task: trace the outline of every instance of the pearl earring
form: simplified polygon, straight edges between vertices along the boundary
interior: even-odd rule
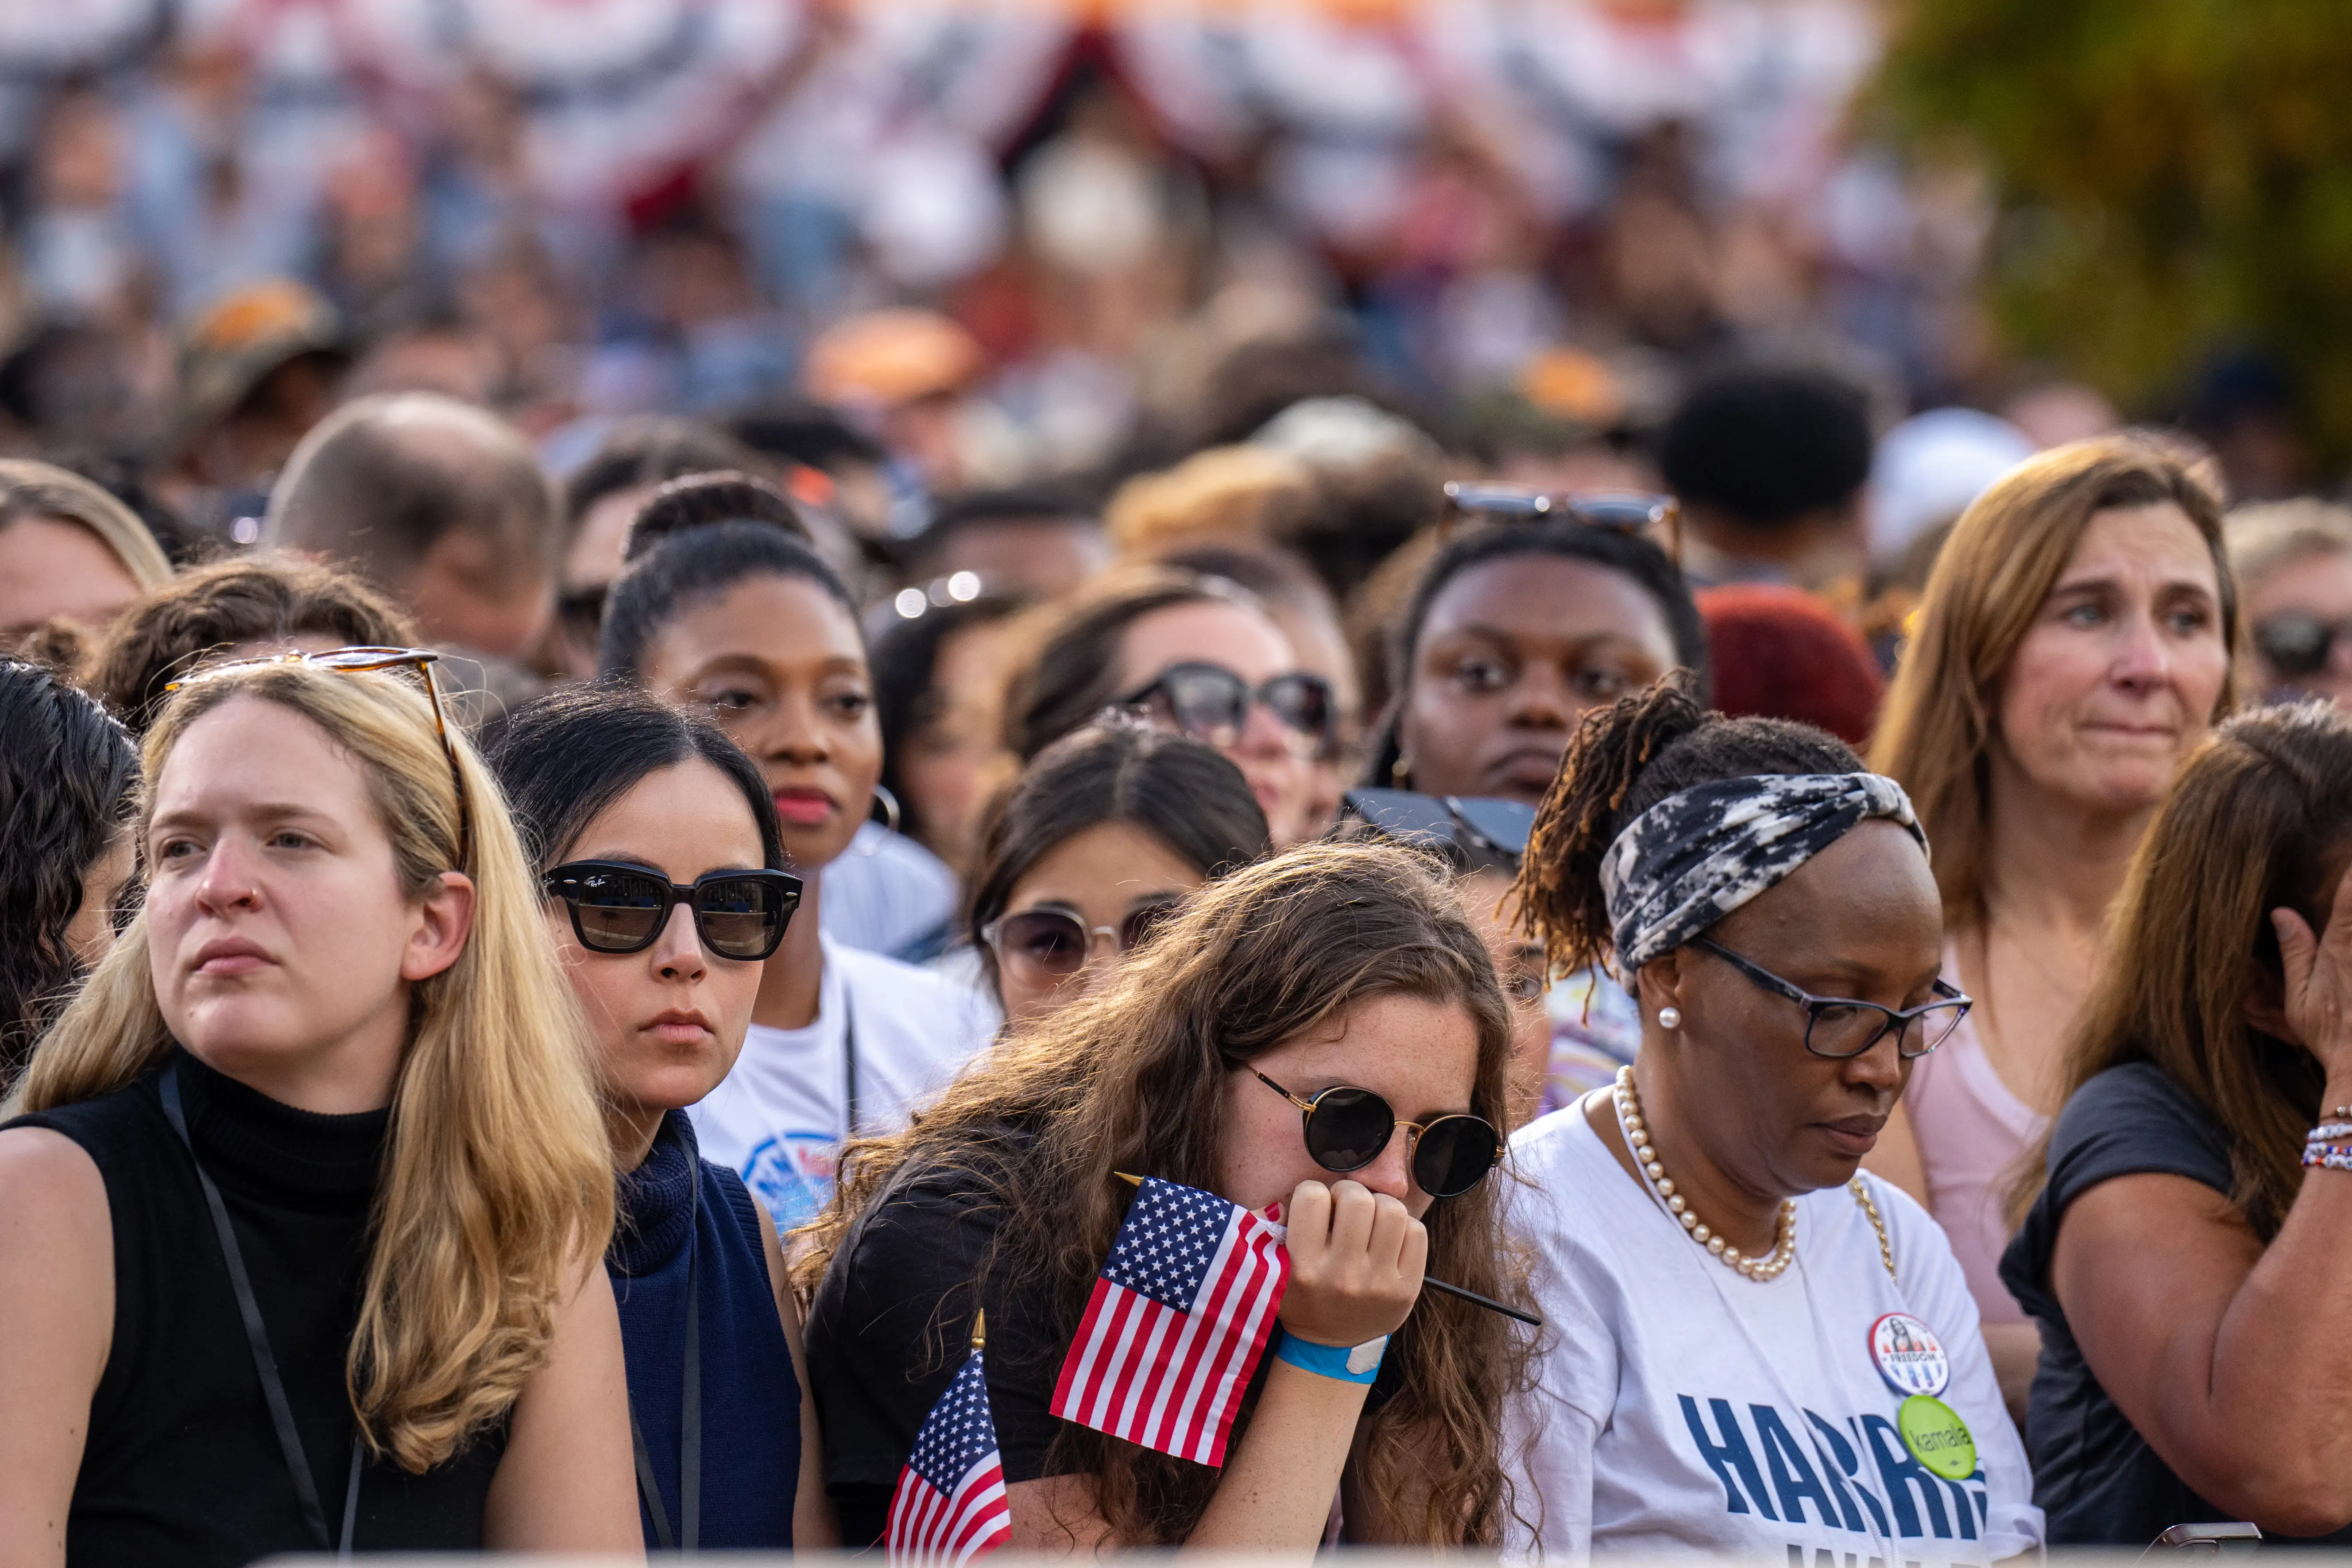
[[[1682,1019],[1682,1016],[1678,1008],[1670,1005],[1660,1008],[1657,1015],[1658,1023],[1664,1028],[1670,1031],[1678,1028]]]

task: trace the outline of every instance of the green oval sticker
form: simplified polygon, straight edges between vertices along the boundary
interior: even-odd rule
[[[1939,1399],[1929,1395],[1913,1395],[1904,1400],[1898,1411],[1898,1428],[1910,1455],[1933,1473],[1949,1480],[1964,1480],[1977,1469],[1977,1449],[1971,1434],[1957,1412]]]

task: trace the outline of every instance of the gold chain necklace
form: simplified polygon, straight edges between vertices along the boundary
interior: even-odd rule
[[[1639,1172],[1695,1243],[1743,1277],[1765,1283],[1783,1273],[1794,1258],[1797,1206],[1793,1199],[1783,1199],[1776,1226],[1776,1243],[1772,1253],[1762,1258],[1745,1256],[1698,1219],[1663,1167],[1650,1142],[1630,1065],[1619,1069],[1613,1090],[1615,1109]]]

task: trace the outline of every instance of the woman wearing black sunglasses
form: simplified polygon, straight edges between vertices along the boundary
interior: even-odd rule
[[[1330,756],[1339,740],[1339,710],[1330,682],[1300,668],[1297,650],[1264,606],[1247,592],[1223,580],[1166,567],[1135,567],[1107,574],[1061,605],[1037,634],[1033,652],[1010,675],[1006,701],[1007,744],[1024,763],[1108,709],[1125,709],[1160,727],[1205,742],[1239,766],[1265,811],[1276,847],[1287,847],[1315,837],[1328,826],[1328,791],[1318,786],[1317,763]]]
[[[1556,1337],[1512,1423],[1540,1441],[1525,1449],[1521,1479],[1540,1498],[1542,1550],[1578,1556],[1602,1549],[1989,1563],[2037,1548],[2043,1531],[2020,1442],[2001,1401],[1965,1278],[1940,1230],[1915,1202],[1857,1166],[1894,1109],[1913,1066],[1958,1024],[1969,1003],[1940,980],[1942,914],[1923,838],[1904,793],[1827,734],[1784,721],[1707,714],[1679,676],[1587,721],[1538,816],[1517,890],[1556,969],[1608,959],[1632,987],[1642,1013],[1642,1050],[1613,1085],[1530,1125],[1514,1150],[1544,1197],[1514,1211],[1538,1254],[1535,1290]]]
[[[705,1098],[731,1069],[750,1026],[764,961],[781,942],[800,896],[800,880],[785,872],[772,805],[755,764],[719,731],[637,692],[607,688],[562,691],[522,708],[504,725],[490,755],[548,895],[544,909],[594,1050],[618,1182],[618,1224],[605,1259],[621,1314],[641,1520],[649,1548],[786,1548],[831,1544],[814,1409],[803,1400],[799,1322],[772,1220],[733,1170],[703,1160],[685,1109]]]
[[[1044,1016],[1081,993],[1084,979],[1142,942],[1195,888],[1271,851],[1264,816],[1240,772],[1205,744],[1114,718],[1089,726],[1046,749],[993,804],[982,829],[980,858],[966,923],[975,952],[1012,1024]]]
[[[974,1307],[986,1309],[988,1394],[1003,1461],[1014,1546],[1167,1545],[1306,1551],[1325,1536],[1339,1493],[1347,1541],[1430,1546],[1496,1543],[1509,1506],[1495,1414],[1523,1368],[1525,1349],[1508,1321],[1453,1296],[1423,1292],[1423,1273],[1493,1298],[1518,1295],[1497,1225],[1497,1155],[1510,1021],[1489,960],[1451,888],[1412,852],[1371,845],[1315,845],[1237,870],[1197,891],[1162,930],[1098,985],[982,1058],[908,1133],[852,1147],[840,1189],[797,1267],[814,1289],[810,1352],[846,1542],[874,1540],[919,1426],[952,1376]],[[1124,1173],[1162,1177],[1211,1191],[1286,1222],[1293,1272],[1279,1310],[1285,1333],[1323,1347],[1361,1347],[1388,1335],[1369,1386],[1268,1354],[1218,1471],[1057,1421],[1049,1412],[1058,1371],[1123,1213]]]

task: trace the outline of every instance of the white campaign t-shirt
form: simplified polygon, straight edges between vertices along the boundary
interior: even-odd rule
[[[849,1043],[854,1037],[857,1131],[863,1135],[904,1128],[910,1111],[942,1089],[988,1041],[995,1024],[992,1010],[971,988],[892,959],[837,943],[828,936],[821,939],[824,964],[818,1015],[811,1025],[796,1030],[751,1026],[735,1068],[709,1096],[688,1110],[704,1158],[736,1169],[783,1231],[812,1216],[831,1195],[836,1152],[846,1127],[845,1107],[852,1071]]]
[[[1578,1558],[1597,1552],[1739,1553],[1801,1568],[1927,1568],[1990,1563],[2039,1546],[2044,1531],[2022,1447],[2000,1396],[1965,1278],[1939,1228],[1910,1197],[1866,1173],[1863,1178],[1887,1227],[1900,1284],[1886,1275],[1874,1226],[1849,1190],[1837,1186],[1798,1198],[1795,1262],[1772,1282],[1740,1277],[1692,1240],[1653,1192],[1618,1163],[1575,1102],[1524,1128],[1511,1142],[1519,1171],[1532,1184],[1513,1195],[1511,1227],[1535,1249],[1533,1289],[1546,1321],[1534,1389],[1507,1413],[1506,1459],[1518,1490],[1516,1511],[1538,1523],[1543,1555]],[[1965,1482],[1944,1481],[1910,1458],[1895,1421],[1901,1400],[1880,1377],[1867,1349],[1871,1324],[1895,1310],[1924,1320],[1947,1348],[1952,1374],[1942,1397],[1964,1420],[1979,1449],[1978,1471]],[[1535,1551],[1526,1523],[1512,1523],[1513,1549]]]

